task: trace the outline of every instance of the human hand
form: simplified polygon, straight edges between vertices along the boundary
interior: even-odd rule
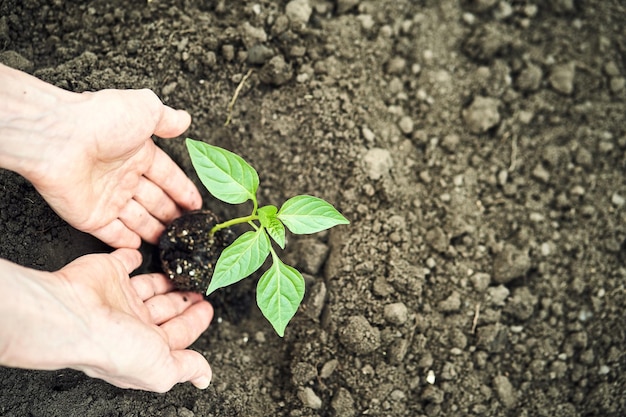
[[[83,93],[81,100],[65,109],[64,120],[72,120],[72,115],[77,122],[67,129],[61,151],[47,163],[44,175],[33,176],[31,180],[34,186],[57,213],[77,229],[90,233],[113,247],[139,247],[142,238],[151,243],[156,243],[166,224],[181,214],[179,206],[185,209],[196,209],[201,207],[201,198],[197,189],[181,170],[151,139],[152,134],[167,138],[177,136],[186,130],[190,123],[190,117],[186,112],[174,110],[162,104],[155,94],[148,90],[105,90],[94,93]]]
[[[55,273],[35,271],[0,260],[0,273],[4,298],[0,310],[0,364],[31,369],[54,369],[71,368],[81,370],[91,377],[99,378],[119,387],[164,392],[170,389],[175,383],[190,381],[199,388],[207,388],[212,374],[208,363],[200,353],[186,349],[209,325],[213,314],[212,306],[199,294],[187,292],[173,292],[171,281],[161,274],[145,274],[128,279],[128,274],[142,262],[138,250],[120,249],[110,254],[85,255]]]
[[[0,65],[0,80],[5,103],[0,105],[0,121],[9,119],[8,126],[0,124],[0,133],[8,132],[0,141],[0,164],[25,176],[59,215],[75,228],[90,233],[113,247],[139,247],[142,239],[154,244],[168,223],[180,215],[182,210],[199,209],[202,203],[198,190],[179,167],[152,141],[152,134],[168,139],[180,135],[189,127],[191,119],[188,113],[163,105],[156,95],[148,90],[104,90],[93,93],[76,94],[59,89],[30,76]]]

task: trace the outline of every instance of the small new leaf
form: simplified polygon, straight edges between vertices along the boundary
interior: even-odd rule
[[[266,226],[272,219],[276,217],[277,211],[278,211],[276,206],[270,205],[269,205],[258,208],[257,213],[259,217],[259,220],[263,226]]]
[[[229,204],[239,204],[251,200],[256,201],[256,194],[259,184],[259,178],[255,169],[239,156],[227,150],[198,141],[187,138],[186,143],[192,163],[202,183],[213,196]]]
[[[304,280],[301,274],[294,268],[285,264],[276,256],[274,256],[271,268],[266,271],[260,279],[257,286],[257,303],[262,313],[272,325],[279,336],[283,338],[285,329],[288,323],[295,314],[304,296],[305,288]]]
[[[301,195],[292,198],[286,201],[276,215],[293,234],[309,234],[319,232],[340,224],[349,224],[349,221],[342,215],[329,203],[319,198],[306,195]]]
[[[258,211],[259,220],[261,224],[276,243],[284,250],[285,245],[285,228],[281,221],[277,217],[277,207],[270,205],[259,208]]]
[[[258,230],[246,232],[240,236],[228,247],[223,251],[218,260],[214,270],[212,278],[206,293],[208,295],[217,289],[223,287],[233,284],[250,275],[260,267],[270,253],[270,240],[262,228]]]

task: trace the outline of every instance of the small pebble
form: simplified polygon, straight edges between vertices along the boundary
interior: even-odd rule
[[[445,394],[444,391],[432,385],[429,385],[424,388],[421,395],[421,400],[425,402],[429,402],[435,404],[441,404],[444,402],[444,398]],[[434,379],[434,372],[433,377]]]
[[[263,28],[258,28],[253,26],[248,22],[244,22],[240,27],[241,34],[242,40],[246,48],[250,49],[254,46],[267,41],[268,36]]]
[[[551,72],[549,78],[550,83],[553,89],[562,94],[567,95],[573,94],[574,86],[575,70],[576,68],[574,62],[569,63],[557,65],[553,67]]]
[[[281,55],[276,55],[266,62],[259,72],[259,78],[263,83],[278,86],[284,85],[293,78],[293,72],[291,66],[285,62],[285,58]]]
[[[371,325],[365,317],[361,316],[352,316],[348,318],[346,325],[341,328],[339,334],[339,340],[346,348],[348,350],[358,355],[362,355],[370,353],[376,350],[380,345],[380,331],[375,327]]]
[[[304,272],[312,275],[316,275],[320,272],[321,268],[328,256],[330,249],[328,245],[314,238],[310,238],[308,239],[304,239],[299,242],[299,264]]]
[[[626,86],[626,79],[623,77],[612,77],[610,81],[610,88],[611,92],[616,93],[621,92]]]
[[[451,313],[459,311],[462,303],[461,302],[460,294],[455,291],[447,298],[439,303],[438,308],[441,312]]]
[[[345,388],[340,387],[335,393],[331,401],[331,407],[334,413],[332,415],[335,417],[353,417],[357,414],[354,405],[354,400],[350,391]]]
[[[369,178],[373,180],[377,180],[390,171],[393,166],[393,160],[389,151],[381,148],[372,148],[366,152],[363,158],[366,173]]]
[[[256,342],[262,344],[260,343],[265,343],[266,339],[266,338],[265,334],[261,331],[257,331],[259,332],[256,332],[254,337]]]
[[[512,409],[515,405],[517,401],[517,396],[515,390],[513,386],[507,377],[503,375],[498,375],[493,380],[494,389],[501,403],[508,409]]]
[[[514,290],[512,298],[511,296],[504,311],[521,321],[526,321],[533,315],[535,307],[538,302],[538,297],[532,294],[528,288],[529,287],[519,287]]]
[[[545,216],[543,214],[535,212],[533,212],[529,214],[529,218],[532,222],[537,223],[541,222],[545,220]]]
[[[490,287],[487,292],[489,296],[491,303],[495,306],[503,306],[510,293],[509,289],[503,285],[500,285],[496,287]]]
[[[248,52],[247,62],[254,65],[263,64],[274,56],[274,51],[266,46],[261,44],[256,44],[249,49]]]
[[[455,134],[447,134],[443,139],[441,143],[442,147],[449,152],[454,152],[456,148],[459,144],[460,143],[460,139],[459,135]]]
[[[436,378],[435,374],[433,370],[429,370],[427,373],[426,381],[427,383],[432,385],[433,384],[436,382]]]
[[[388,74],[400,74],[405,70],[406,66],[406,61],[404,58],[398,57],[394,57],[387,63],[386,70]]]
[[[439,252],[443,253],[447,251],[449,244],[449,240],[446,234],[441,227],[435,227],[429,230],[428,230],[425,236],[426,241],[431,247]]]
[[[390,345],[387,351],[387,355],[391,364],[401,364],[405,357],[408,351],[410,345],[408,340],[404,339],[397,339]]]
[[[327,290],[326,286],[323,280],[319,280],[314,282],[310,289],[306,291],[304,303],[306,307],[305,314],[310,318],[315,320],[319,320],[325,305],[326,300]]]
[[[297,23],[306,24],[309,20],[311,16],[313,10],[308,0],[293,0],[286,4],[285,13],[290,20]]]
[[[577,196],[583,196],[585,193],[585,188],[579,185],[575,185],[577,186],[572,187],[571,192],[572,195]]]
[[[543,77],[543,72],[541,68],[536,65],[531,64],[523,70],[520,74],[517,79],[517,86],[521,91],[526,92],[530,92],[538,90],[541,84]]]
[[[624,197],[616,193],[613,193],[611,200],[612,204],[618,207],[622,207],[625,203],[626,201]]]
[[[612,77],[620,75],[620,71],[618,66],[617,65],[614,61],[610,61],[605,64],[604,69],[604,70],[607,75]]]
[[[500,101],[491,97],[476,96],[469,107],[463,110],[462,115],[464,120],[467,125],[469,130],[474,133],[483,133],[495,126],[500,122],[500,115],[497,108],[500,106]]]
[[[298,397],[304,406],[316,410],[321,409],[322,405],[322,401],[318,395],[314,392],[312,388],[306,387],[298,391]]]
[[[334,359],[331,359],[323,365],[319,373],[320,377],[324,379],[330,377],[338,366],[339,364],[338,360]]]
[[[375,22],[372,16],[368,14],[362,14],[357,16],[357,20],[359,20],[361,24],[361,26],[365,31],[369,31],[370,30],[374,27],[375,23]]]
[[[406,399],[406,395],[403,390],[396,389],[391,392],[390,397],[393,401],[399,401],[404,400]]]
[[[534,4],[527,4],[523,9],[523,13],[528,17],[533,17],[537,14],[538,10],[538,6]]]
[[[363,126],[361,130],[363,137],[368,143],[372,143],[375,139],[375,135],[373,131],[368,127],[367,126]]]
[[[398,125],[400,129],[404,134],[408,135],[412,133],[414,128],[414,123],[412,119],[408,116],[403,116],[400,120],[398,124]]]
[[[222,47],[222,55],[226,61],[231,61],[234,59],[235,55],[235,49],[233,45],[228,44],[224,44]]]
[[[405,304],[401,302],[385,305],[384,310],[384,316],[386,321],[392,324],[400,325],[405,323],[408,319],[408,310]]]
[[[531,261],[527,250],[521,250],[509,244],[506,244],[501,252],[496,255],[493,266],[493,281],[500,284],[506,284],[514,279],[525,275],[531,267]]]
[[[496,20],[503,20],[508,18],[512,15],[514,11],[512,6],[507,2],[505,1],[501,1],[498,6],[494,11],[493,15]]]
[[[467,12],[465,13],[463,13],[462,18],[465,23],[470,26],[474,25],[474,24],[476,21],[476,17],[474,14]]]
[[[470,280],[475,289],[479,292],[485,292],[489,286],[491,281],[491,277],[488,273],[478,272],[470,277]]]

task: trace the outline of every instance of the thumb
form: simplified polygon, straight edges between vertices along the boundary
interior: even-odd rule
[[[183,110],[176,110],[168,106],[164,105],[162,115],[155,128],[154,134],[163,138],[172,138],[181,135],[191,125],[191,118],[190,114]]]
[[[142,255],[138,250],[126,248],[117,249],[110,254],[117,259],[122,262],[127,273],[129,274],[141,265],[142,261]]]

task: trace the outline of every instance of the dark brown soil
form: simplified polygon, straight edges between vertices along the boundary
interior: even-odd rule
[[[206,209],[192,211],[184,214],[173,221],[161,236],[159,240],[159,252],[160,264],[164,273],[173,281],[179,290],[204,293],[208,287],[212,277],[215,266],[222,252],[234,239],[234,232],[229,229],[224,229],[214,234],[209,234],[210,230],[222,221],[211,211]]]
[[[309,296],[281,339],[276,336],[253,302],[254,279],[241,281],[236,290],[251,295],[245,301],[216,303],[216,321],[193,347],[207,356],[214,369],[214,384],[204,392],[183,384],[164,395],[121,390],[73,371],[40,372],[0,368],[0,415],[5,416],[616,416],[626,415],[626,86],[626,9],[622,0],[442,0],[233,1],[153,0],[149,2],[0,0],[0,59],[63,88],[79,91],[109,88],[151,88],[169,105],[189,110],[194,120],[188,135],[239,153],[260,172],[260,203],[278,205],[295,194],[312,194],[330,201],[352,222],[322,235],[291,237],[283,260],[305,272]],[[55,269],[82,254],[108,248],[63,224],[24,179],[8,172],[0,172],[0,256],[36,268]],[[158,141],[160,145],[195,179],[182,140]],[[224,127],[233,93],[250,68],[254,69],[235,102],[231,123]],[[239,215],[240,207],[230,208],[207,197],[204,205],[220,214]]]

